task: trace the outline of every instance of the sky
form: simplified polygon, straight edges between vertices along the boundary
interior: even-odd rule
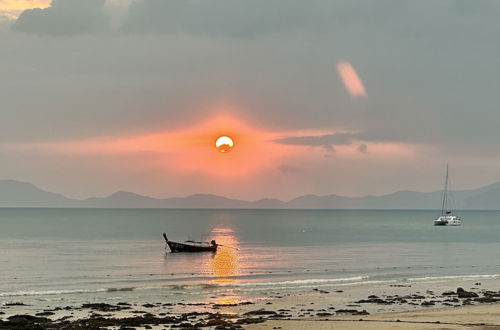
[[[445,163],[449,162],[453,189],[469,189],[500,181],[500,157],[496,151],[500,137],[498,104],[499,68],[500,1],[492,0],[419,0],[251,0],[0,0],[0,178],[31,182],[44,189],[76,198],[108,195],[121,189],[155,197],[184,196],[200,192],[250,200],[266,197],[287,200],[303,194],[379,195],[401,190],[433,191],[443,187]],[[232,137],[235,145],[229,153],[219,153],[214,142],[221,134]]]

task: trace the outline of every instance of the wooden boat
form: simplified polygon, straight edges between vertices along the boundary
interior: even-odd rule
[[[217,252],[218,245],[214,239],[210,242],[198,242],[190,240],[183,242],[176,242],[168,240],[168,239],[165,233],[162,234],[168,246],[172,252]]]

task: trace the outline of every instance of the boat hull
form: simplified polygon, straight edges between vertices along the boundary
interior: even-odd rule
[[[171,251],[171,252],[175,253],[180,252],[216,252],[217,250],[217,245],[213,245],[201,246],[182,243],[170,241],[167,242],[167,243]]]
[[[449,216],[441,216],[437,219],[434,220],[434,225],[437,226],[459,226],[461,225],[461,221],[457,216],[451,215],[447,215]]]
[[[438,221],[434,221],[434,226],[446,226],[449,225],[445,222]]]

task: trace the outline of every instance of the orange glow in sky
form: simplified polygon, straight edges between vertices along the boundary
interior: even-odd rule
[[[16,19],[24,10],[36,8],[46,8],[50,6],[51,0],[0,0],[0,16],[5,16],[10,19]]]
[[[341,79],[345,87],[349,93],[353,98],[360,97],[366,97],[367,95],[365,88],[361,79],[354,68],[349,62],[344,61],[337,64],[337,69]]]
[[[205,174],[214,177],[226,177],[245,176],[262,169],[276,167],[281,158],[294,153],[294,147],[278,144],[272,141],[284,135],[276,132],[269,132],[256,129],[240,121],[228,116],[219,116],[201,123],[173,131],[139,136],[105,139],[50,143],[40,144],[39,146],[67,154],[76,154],[113,155],[141,153],[155,154],[157,159],[166,170],[181,173]],[[234,149],[228,139],[223,139],[217,150],[215,143],[220,136],[230,137],[234,144]],[[222,147],[226,149],[224,153],[220,152]]]
[[[297,160],[324,158],[325,151],[323,146],[291,145],[279,144],[274,141],[287,136],[303,136],[331,134],[331,131],[305,131],[283,132],[259,130],[230,116],[220,116],[176,130],[136,136],[92,139],[72,141],[19,144],[5,144],[3,148],[12,148],[17,150],[34,151],[46,150],[53,153],[91,157],[133,156],[134,163],[124,163],[122,167],[145,168],[156,168],[175,175],[202,176],[229,182],[237,178],[249,178],[269,170],[274,170],[285,162],[293,162]],[[342,156],[354,159],[361,157],[387,157],[391,158],[410,157],[414,151],[414,146],[398,143],[374,143],[357,141],[351,145],[334,145],[336,157]],[[224,136],[234,141],[230,152],[220,152],[215,141]],[[358,149],[360,143],[368,143],[367,153],[360,153]],[[219,147],[229,148],[230,144],[226,138],[219,142]]]

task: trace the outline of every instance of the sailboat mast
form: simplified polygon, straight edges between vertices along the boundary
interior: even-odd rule
[[[444,215],[445,214],[445,210],[447,199],[448,180],[448,162],[446,165],[446,170],[445,183],[443,195],[443,201],[442,206],[441,215]]]

